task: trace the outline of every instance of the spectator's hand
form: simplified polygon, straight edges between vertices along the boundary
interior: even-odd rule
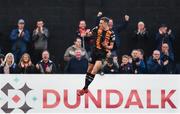
[[[116,71],[113,69],[111,69],[111,72],[114,73]]]
[[[142,29],[138,29],[137,35],[138,34],[144,35],[146,32],[146,28]]]
[[[40,70],[38,69],[40,69],[39,64],[36,64],[36,69]]]
[[[98,12],[97,17],[98,17],[102,16],[102,12]]]
[[[169,29],[168,34],[169,35],[173,32],[171,31],[173,30]]]
[[[90,31],[90,29],[87,29],[86,32],[87,35]]]
[[[125,21],[129,21],[129,18],[131,18],[127,15],[125,15]]]
[[[24,68],[25,66],[21,61],[21,67]]]
[[[0,61],[1,64],[3,62],[3,58],[1,58]]]
[[[136,62],[136,65],[139,66],[140,64],[140,62]]]
[[[83,34],[82,32],[80,36],[82,37],[85,37],[86,35],[85,31]]]
[[[121,63],[121,66],[124,66],[124,63]]]
[[[38,34],[39,30],[39,28],[36,28],[35,32],[36,30],[36,34]]]
[[[30,67],[32,64],[32,62],[30,60],[28,64]]]
[[[139,28],[136,34],[139,35],[140,34],[140,30]]]
[[[159,30],[159,34],[161,34],[162,36],[163,32],[161,28],[160,27]]]
[[[169,56],[169,54],[168,50],[165,50],[164,54],[168,56]]]
[[[137,68],[134,73],[137,74],[138,73]]]
[[[46,72],[50,73],[51,71],[50,67],[46,67]]]
[[[44,33],[43,28],[42,26],[40,29],[41,33]]]
[[[159,60],[161,59],[157,60],[158,64],[161,65],[161,60]]]
[[[87,36],[89,37],[93,35],[91,31],[89,32],[87,32],[86,35]]]
[[[128,62],[129,60],[129,63],[131,63],[133,62],[132,58],[129,58]]]
[[[165,60],[163,64],[164,66],[168,64],[170,62],[167,60],[166,61]]]

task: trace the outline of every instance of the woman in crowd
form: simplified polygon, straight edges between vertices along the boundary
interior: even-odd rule
[[[24,74],[30,74],[35,73],[35,67],[32,63],[30,56],[28,53],[24,53],[22,56],[18,65],[18,72]]]
[[[8,53],[5,57],[5,58],[2,64],[1,65],[0,69],[0,73],[5,74],[12,74],[17,73],[17,66],[14,61],[14,55],[12,53]]]

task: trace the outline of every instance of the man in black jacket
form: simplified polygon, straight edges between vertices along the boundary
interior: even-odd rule
[[[145,23],[141,21],[139,22],[138,22],[137,26],[137,30],[134,31],[133,40],[134,44],[133,48],[136,49],[143,49],[145,53],[145,55],[149,55],[147,54],[149,51],[148,47],[147,49],[147,45],[149,42],[149,34],[145,26]]]
[[[160,58],[160,51],[158,50],[157,50],[153,51],[153,53],[152,58],[151,56],[147,62],[147,66],[148,72],[150,74],[162,74],[163,68],[163,62]]]
[[[160,53],[161,51],[161,57],[160,57],[164,64],[163,70],[163,74],[171,74],[175,73],[175,68],[174,59],[174,55],[169,49],[169,45],[167,43],[163,43],[161,49]]]

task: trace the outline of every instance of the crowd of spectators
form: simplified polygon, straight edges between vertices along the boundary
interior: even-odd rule
[[[146,55],[147,49],[147,45],[149,42],[150,37],[148,29],[143,21],[139,21],[137,24],[137,29],[133,33],[132,40],[134,44],[133,50],[131,52],[121,56],[120,55],[117,50],[118,50],[121,44],[121,31],[126,29],[129,23],[130,17],[127,15],[125,15],[122,20],[122,24],[116,25],[113,23],[113,19],[110,18],[109,23],[109,28],[114,31],[116,37],[114,46],[111,52],[112,53],[108,53],[106,58],[103,62],[103,66],[99,72],[101,75],[106,74],[176,74],[176,67],[174,51],[174,45],[175,37],[172,30],[168,26],[161,23],[155,38],[156,44],[155,50],[151,50],[152,53],[150,57]],[[52,74],[59,73],[59,69],[55,62],[50,59],[50,53],[48,50],[48,43],[49,33],[48,28],[45,27],[43,20],[37,20],[36,27],[32,32],[31,36],[29,31],[25,28],[25,22],[23,19],[19,19],[17,24],[17,28],[12,30],[9,36],[10,40],[12,43],[11,52],[0,53],[0,74],[11,74],[15,73],[24,74],[32,74],[37,73],[48,74]],[[63,69],[61,69],[61,73],[74,74],[86,74],[88,66],[88,62],[91,61],[91,51],[94,45],[95,37],[88,35],[92,30],[86,27],[86,20],[80,20],[78,28],[75,32],[76,36],[73,43],[68,46],[64,54],[64,62],[65,64]],[[33,54],[27,54],[28,43],[32,41],[33,47]],[[95,28],[99,25],[99,20],[103,15],[102,11],[97,14]]]

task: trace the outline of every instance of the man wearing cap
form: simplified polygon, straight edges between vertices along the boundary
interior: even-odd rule
[[[15,61],[17,62],[19,60],[23,53],[25,53],[27,49],[27,44],[28,44],[30,40],[30,36],[29,31],[25,29],[25,21],[22,19],[21,18],[18,22],[17,26],[19,26],[15,29],[13,29],[10,35],[10,39],[12,42],[12,51],[15,57]]]

